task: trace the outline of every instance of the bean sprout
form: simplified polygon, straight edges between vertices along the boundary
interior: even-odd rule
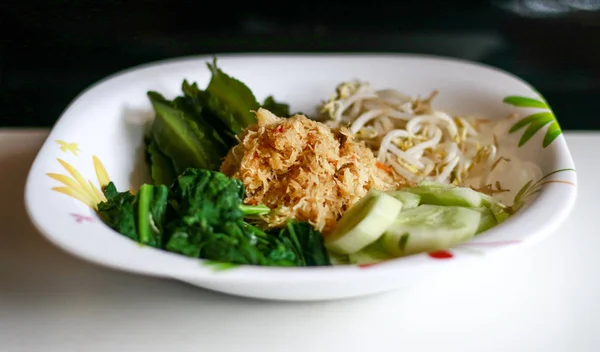
[[[503,160],[510,161],[498,155],[496,146],[490,142],[486,143],[481,135],[480,125],[490,121],[462,116],[452,116],[445,112],[433,109],[431,103],[438,91],[432,92],[426,99],[414,98],[392,89],[374,90],[368,83],[358,82],[346,82],[337,86],[336,93],[331,99],[320,106],[320,120],[332,127],[346,126],[372,149],[379,162],[389,166],[398,175],[412,182],[431,181],[464,185],[467,178],[476,178],[478,186],[482,189],[491,189],[488,180],[494,165]]]

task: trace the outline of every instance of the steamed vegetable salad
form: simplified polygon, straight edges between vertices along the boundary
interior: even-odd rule
[[[498,223],[508,216],[505,207],[490,197],[471,189],[427,182],[399,191],[382,192],[373,189],[343,215],[333,232],[325,237],[307,222],[288,220],[284,227],[267,229],[257,226],[256,217],[272,211],[264,205],[243,205],[245,188],[240,180],[228,177],[217,171],[226,153],[237,143],[236,136],[247,127],[256,123],[253,112],[261,106],[279,116],[290,116],[288,105],[278,102],[270,96],[260,105],[250,89],[241,82],[227,75],[218,68],[215,61],[208,64],[212,77],[206,89],[201,91],[195,83],[182,82],[183,95],[170,101],[157,92],[147,92],[156,116],[146,140],[147,159],[153,184],[145,184],[136,192],[119,192],[111,182],[104,190],[107,200],[98,205],[98,213],[105,223],[123,235],[142,244],[187,256],[228,263],[274,266],[322,266],[337,263],[372,263],[395,257],[448,247],[468,239]]]
[[[236,142],[235,136],[256,121],[252,111],[263,107],[282,116],[289,116],[289,106],[269,97],[260,105],[250,89],[241,82],[227,75],[218,68],[215,61],[207,65],[212,75],[207,88],[201,91],[196,83],[182,82],[183,94],[170,101],[154,90],[147,93],[156,115],[146,140],[147,159],[153,184],[143,184],[137,193],[119,192],[112,183],[104,190],[107,201],[98,205],[100,217],[116,231],[142,244],[189,256],[227,263],[275,266],[303,266],[330,265],[329,255],[323,244],[323,236],[306,222],[288,221],[284,228],[263,230],[251,224],[255,216],[270,212],[269,207],[243,205],[244,188],[240,180],[229,178],[217,171],[226,153]]]

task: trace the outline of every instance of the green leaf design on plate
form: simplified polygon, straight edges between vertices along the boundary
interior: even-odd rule
[[[507,96],[503,101],[508,104],[520,107],[527,107],[538,108],[549,109],[548,105],[543,101],[537,100],[537,99],[519,96]]]
[[[531,185],[533,182],[533,180],[529,180],[528,182],[524,184],[524,185],[515,196],[513,202],[513,207],[514,205],[515,204],[519,204],[524,202],[525,195],[528,190],[530,189]]]
[[[528,116],[522,119],[516,123],[509,129],[509,133],[512,133],[524,127],[537,121],[538,120],[547,120],[549,116],[551,122],[552,118],[553,120],[553,115],[549,112],[539,112],[541,113],[536,113]]]
[[[557,121],[555,119],[549,126],[546,133],[545,137],[543,141],[543,146],[544,148],[551,144],[562,132],[560,127]]]
[[[516,123],[509,129],[509,133],[513,133],[526,126],[527,126],[519,142],[519,147],[525,145],[540,129],[549,124],[542,144],[544,149],[551,144],[558,136],[562,134],[562,131],[556,118],[550,107],[540,95],[540,99],[518,96],[509,96],[504,98],[503,102],[514,106],[528,108],[537,108],[546,109],[547,111],[534,113],[523,118]]]
[[[558,173],[568,171],[576,172],[576,170],[572,168],[565,168],[556,170],[545,175],[534,183],[533,180],[529,180],[518,192],[515,196],[513,201],[513,205],[507,209],[511,214],[522,208],[529,197],[541,191],[543,185],[550,183],[562,183],[574,186],[576,185],[568,181],[556,180],[546,180],[551,176]]]
[[[530,139],[543,127],[554,120],[554,116],[550,113],[545,112],[547,113],[543,113],[530,123],[523,134],[519,142],[519,146],[523,145]]]

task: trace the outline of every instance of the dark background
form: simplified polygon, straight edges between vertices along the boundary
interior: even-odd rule
[[[600,129],[600,118],[597,106],[600,96],[600,0],[538,0],[458,1],[425,0],[419,1],[360,1],[353,5],[347,1],[242,2],[166,1],[13,1],[0,4],[1,45],[0,60],[1,126],[51,126],[69,102],[86,87],[114,72],[143,63],[179,56],[233,52],[372,52],[433,54],[472,60],[492,65],[516,74],[536,87],[552,105],[564,129]]]

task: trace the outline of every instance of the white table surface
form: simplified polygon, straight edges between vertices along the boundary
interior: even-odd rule
[[[47,242],[32,226],[24,210],[23,191],[26,174],[36,153],[46,136],[46,130],[0,130],[0,215],[2,226],[0,233],[0,352],[25,351],[56,352],[85,351],[201,352],[254,351],[327,351],[410,351],[463,352],[508,351],[579,352],[600,351],[600,235],[599,230],[600,168],[599,163],[600,133],[567,133],[567,139],[575,159],[579,180],[579,196],[570,220],[548,239],[531,248],[507,258],[499,256],[480,266],[425,281],[411,289],[351,300],[313,303],[281,303],[237,298],[207,291],[178,282],[132,275],[107,269],[78,260]]]

